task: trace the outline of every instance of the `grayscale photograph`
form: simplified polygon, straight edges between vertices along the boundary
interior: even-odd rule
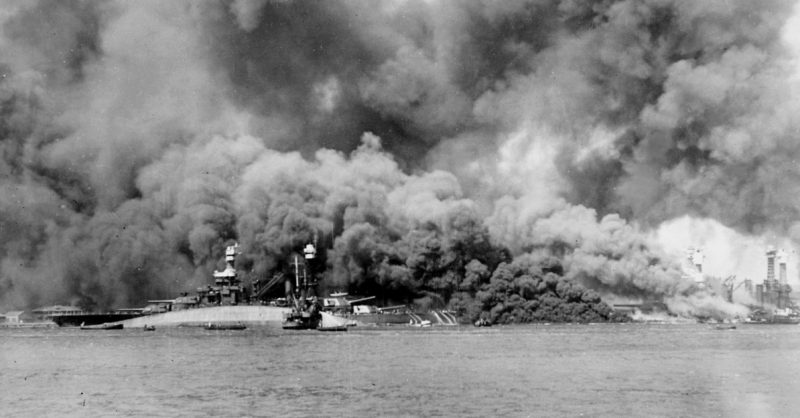
[[[789,417],[800,411],[800,0],[0,0],[0,377],[0,417]]]

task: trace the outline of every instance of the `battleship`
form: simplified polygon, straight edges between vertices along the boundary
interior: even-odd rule
[[[213,271],[214,284],[199,288],[194,296],[184,293],[175,299],[149,300],[146,308],[120,309],[105,313],[91,313],[76,309],[64,310],[64,309],[42,312],[49,320],[62,327],[96,327],[94,329],[104,329],[99,325],[108,324],[119,324],[127,328],[144,328],[157,326],[204,326],[208,324],[227,324],[234,323],[263,324],[280,321],[286,308],[246,304],[244,287],[239,279],[235,264],[239,244],[226,247],[225,254],[226,266],[222,271]]]
[[[148,307],[144,309],[143,315],[118,321],[127,328],[141,328],[146,326],[171,327],[189,326],[204,327],[208,329],[223,329],[234,323],[240,329],[255,325],[267,325],[279,323],[283,320],[284,314],[291,311],[289,307],[255,304],[250,304],[244,286],[239,278],[235,263],[239,248],[238,243],[225,248],[225,269],[213,272],[214,284],[198,288],[194,296],[185,293],[174,299],[150,300]]]
[[[292,260],[293,274],[278,274],[263,282],[256,280],[251,293],[240,281],[236,267],[236,258],[239,248],[238,244],[227,246],[225,252],[225,269],[213,272],[214,284],[198,288],[194,295],[184,293],[173,299],[148,300],[148,307],[137,309],[122,309],[107,313],[72,312],[53,316],[51,320],[60,326],[93,327],[108,324],[120,325],[125,328],[180,327],[204,327],[208,329],[219,329],[227,324],[236,324],[245,328],[249,326],[271,326],[279,324],[285,330],[303,330],[314,329],[339,331],[351,326],[370,326],[403,325],[419,326],[433,324],[458,325],[455,315],[446,311],[432,311],[424,313],[415,313],[405,305],[382,307],[366,304],[375,297],[354,298],[343,292],[334,293],[323,299],[316,295],[318,280],[314,267],[317,263],[316,244],[310,243],[303,248],[302,255],[294,254]],[[274,299],[268,304],[263,303],[269,291],[282,282],[284,286],[284,297]]]
[[[316,258],[316,246],[308,243],[303,250],[304,262],[295,254],[293,261],[295,279],[293,283],[289,280],[286,281],[286,300],[292,311],[283,314],[282,329],[299,330],[311,329],[328,330],[341,330],[354,326],[383,326],[394,325],[429,326],[433,324],[450,325],[458,325],[455,315],[447,311],[432,311],[424,313],[415,313],[405,305],[379,307],[365,303],[375,299],[375,296],[359,297],[352,297],[346,292],[331,293],[329,297],[321,298],[316,296],[317,279],[313,268]]]
[[[754,285],[753,281],[749,279],[737,282],[736,276],[730,276],[722,282],[726,298],[729,302],[733,302],[733,292],[743,285],[750,299],[755,302],[748,306],[751,312],[743,322],[749,324],[765,324],[796,325],[800,324],[800,311],[795,301],[791,299],[792,287],[788,284],[787,271],[787,255],[785,251],[769,246],[766,252],[767,271],[766,276],[762,283]]]
[[[305,262],[304,260],[301,276],[300,260],[296,254],[293,259],[295,281],[285,280],[286,299],[291,308],[289,312],[284,313],[281,328],[291,330],[301,330],[331,327],[340,327],[344,324],[337,323],[332,325],[324,324],[321,308],[318,298],[313,294],[316,288],[317,282],[316,278],[309,267],[316,259],[316,245],[308,243],[303,250]]]

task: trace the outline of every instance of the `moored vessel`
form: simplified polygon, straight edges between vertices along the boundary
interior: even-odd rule
[[[104,323],[106,324],[89,325],[85,324],[81,324],[80,327],[81,330],[117,330],[125,328],[122,323]]]
[[[82,325],[86,326],[103,324],[122,321],[143,316],[142,310],[137,310],[117,311],[106,313],[81,313],[54,315],[50,319],[61,327],[77,327]]]
[[[490,320],[484,317],[479,318],[474,324],[475,327],[490,327],[492,324]]]
[[[800,324],[800,316],[779,315],[775,315],[769,323],[780,324],[796,325]]]
[[[240,322],[232,323],[220,323],[208,322],[204,327],[205,329],[210,330],[243,330],[247,328],[246,325]]]
[[[183,294],[175,299],[149,300],[150,305],[142,311],[142,315],[121,321],[127,327],[144,327],[145,325],[173,327],[182,326],[195,326],[204,327],[208,324],[232,324],[255,325],[267,325],[281,322],[284,313],[288,312],[289,308],[283,307],[245,304],[247,301],[245,289],[239,278],[235,263],[238,252],[238,243],[225,248],[225,257],[226,267],[222,270],[213,272],[214,284],[198,288],[195,295]]]
[[[750,324],[771,324],[792,325],[796,325],[800,324],[800,314],[793,309],[786,308],[784,309],[777,309],[771,312],[766,311],[762,309],[756,309],[747,319],[745,323]]]
[[[295,281],[287,278],[285,282],[286,299],[291,308],[289,312],[284,313],[282,324],[282,328],[288,330],[302,330],[318,328],[322,321],[321,310],[316,296],[312,295],[317,283],[314,273],[309,267],[316,257],[316,246],[310,243],[304,247],[304,259],[302,266],[298,255],[294,255],[293,260]]]

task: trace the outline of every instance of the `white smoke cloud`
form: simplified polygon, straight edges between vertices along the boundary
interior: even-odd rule
[[[715,220],[685,216],[662,223],[654,233],[654,237],[673,258],[679,258],[685,254],[687,248],[702,248],[705,255],[703,269],[705,275],[721,278],[735,275],[737,283],[748,278],[754,283],[760,283],[767,277],[767,259],[765,253],[769,247],[785,249],[787,257],[787,276],[789,284],[794,287],[800,285],[797,276],[797,245],[791,239],[775,234],[767,234],[760,236],[749,236],[723,225]]]

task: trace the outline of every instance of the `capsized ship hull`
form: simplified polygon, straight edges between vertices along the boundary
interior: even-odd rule
[[[125,328],[141,328],[146,325],[160,327],[197,326],[204,326],[209,323],[240,323],[250,326],[276,325],[281,323],[285,313],[290,312],[291,308],[256,305],[243,305],[241,306],[225,306],[207,307],[174,311],[133,318],[121,321]]]
[[[61,327],[78,327],[82,325],[97,325],[106,323],[117,322],[141,316],[141,313],[86,313],[84,314],[74,314],[56,315],[52,316],[52,321]]]

